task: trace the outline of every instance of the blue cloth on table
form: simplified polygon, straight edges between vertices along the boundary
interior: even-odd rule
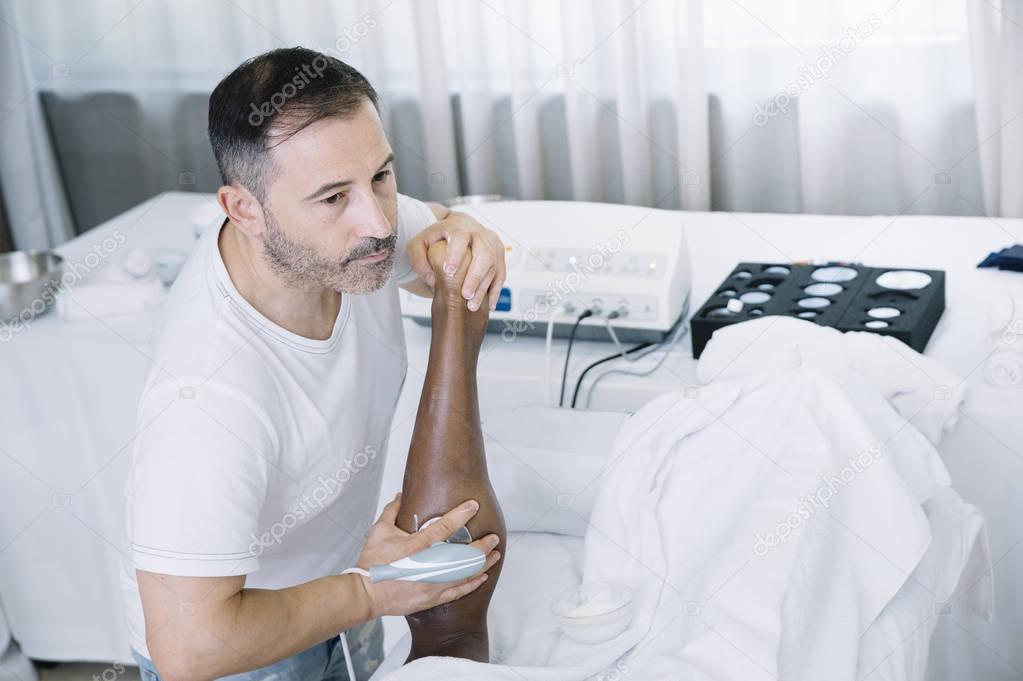
[[[1018,244],[990,254],[977,266],[979,267],[996,267],[1004,270],[1023,271],[1023,245]]]

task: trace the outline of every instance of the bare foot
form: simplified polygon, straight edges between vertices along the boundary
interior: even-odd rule
[[[450,276],[443,271],[444,263],[447,253],[447,242],[441,241],[433,244],[428,251],[428,259],[435,272],[435,281],[432,313],[435,322],[463,320],[468,322],[467,329],[470,333],[473,344],[478,351],[486,331],[489,315],[488,305],[482,305],[479,310],[473,312],[468,309],[467,300],[462,296],[461,291],[472,257],[467,251],[456,271]]]

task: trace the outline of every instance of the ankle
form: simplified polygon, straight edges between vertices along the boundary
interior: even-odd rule
[[[462,632],[455,634],[450,633],[431,638],[413,636],[413,640],[411,648],[406,664],[416,659],[433,656],[462,658],[478,662],[486,663],[490,662],[489,649],[489,637],[485,625],[482,630]]]

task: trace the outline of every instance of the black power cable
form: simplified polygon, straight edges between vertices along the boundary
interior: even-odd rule
[[[580,374],[576,384],[571,403],[571,408],[575,408],[582,383],[588,372],[600,365],[613,360],[622,358],[623,352],[619,352],[595,361],[586,367]],[[630,355],[634,352],[642,350],[655,344],[647,341],[636,345],[624,351],[624,354]]]
[[[570,332],[566,353],[559,399],[559,407],[563,406],[570,356],[575,336],[582,320],[595,314],[592,309],[587,309],[581,313],[576,320]]]

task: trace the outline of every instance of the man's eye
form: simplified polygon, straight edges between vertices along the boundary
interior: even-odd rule
[[[373,181],[376,182],[383,182],[391,173],[390,169],[385,171],[382,171],[374,176]]]
[[[322,200],[325,203],[329,205],[333,205],[342,200],[345,196],[343,192],[339,192]]]

